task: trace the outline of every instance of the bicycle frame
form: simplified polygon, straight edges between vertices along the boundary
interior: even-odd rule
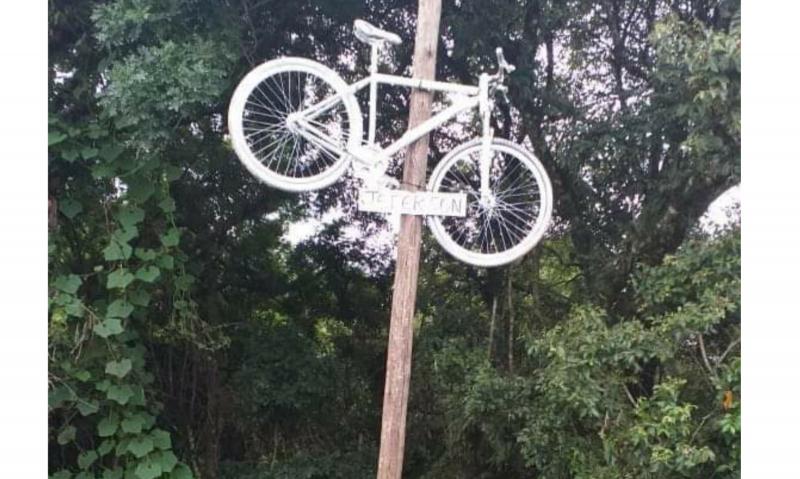
[[[349,154],[363,166],[368,166],[376,175],[384,175],[388,166],[388,162],[391,157],[423,136],[465,111],[480,106],[484,119],[483,137],[491,140],[491,134],[488,127],[488,108],[483,107],[488,104],[488,75],[481,75],[480,86],[473,86],[435,81],[378,73],[377,68],[377,49],[373,45],[370,75],[352,84],[344,91],[294,114],[298,132],[309,141],[339,154]],[[408,131],[385,148],[376,147],[375,138],[377,107],[377,88],[379,84],[391,85],[430,91],[461,94],[467,96]],[[353,151],[345,151],[340,147],[327,139],[326,133],[311,125],[307,120],[312,120],[337,105],[343,96],[355,94],[367,87],[370,87],[369,104],[369,123],[366,147]]]

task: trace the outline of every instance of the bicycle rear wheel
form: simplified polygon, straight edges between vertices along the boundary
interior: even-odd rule
[[[361,113],[354,95],[347,93],[348,86],[335,72],[316,62],[301,58],[283,58],[264,63],[248,73],[237,87],[231,100],[228,119],[232,144],[239,159],[252,174],[269,185],[283,190],[297,192],[322,188],[336,181],[345,172],[351,157],[340,152],[350,150],[360,143],[362,135]],[[317,142],[311,142],[289,127],[287,117],[292,113],[299,112],[336,95],[340,95],[340,99],[318,116],[306,120],[325,136],[339,151]]]
[[[437,240],[448,253],[460,260],[473,265],[484,267],[492,267],[506,264],[522,256],[532,249],[543,236],[549,224],[552,212],[552,188],[548,177],[541,163],[529,152],[518,145],[503,139],[493,139],[489,152],[491,160],[489,184],[491,196],[482,200],[480,192],[480,161],[482,140],[478,139],[462,145],[449,153],[435,168],[430,180],[428,189],[435,192],[465,193],[467,197],[467,212],[465,217],[450,217],[432,216],[428,218],[429,227]]]

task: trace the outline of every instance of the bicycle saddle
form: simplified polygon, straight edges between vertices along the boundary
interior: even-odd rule
[[[363,20],[358,19],[354,21],[354,35],[361,41],[368,44],[373,44],[381,41],[385,41],[392,44],[397,45],[401,44],[402,42],[401,38],[395,34],[378,28]]]

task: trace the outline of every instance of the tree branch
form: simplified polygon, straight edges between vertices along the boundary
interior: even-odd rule
[[[696,335],[698,339],[699,349],[700,349],[704,365],[716,382],[719,382],[719,378],[718,376],[712,367],[709,361],[706,351],[704,340],[702,334],[698,333]]]

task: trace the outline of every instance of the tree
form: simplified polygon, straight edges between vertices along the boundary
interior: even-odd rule
[[[49,3],[49,29],[50,369],[50,469],[54,477],[188,477],[366,477],[374,475],[392,267],[391,251],[368,238],[386,227],[383,219],[353,210],[351,178],[311,196],[289,196],[259,185],[242,169],[226,140],[226,108],[237,81],[256,63],[281,55],[309,56],[334,67],[349,81],[364,73],[339,58],[367,58],[351,32],[352,18],[362,17],[411,39],[416,2],[393,0],[358,2],[84,0]],[[511,77],[511,105],[498,101],[497,134],[525,142],[543,160],[555,184],[557,219],[546,240],[518,264],[486,272],[454,262],[428,238],[424,239],[405,470],[409,477],[615,477],[736,477],[739,461],[738,228],[714,236],[697,229],[698,220],[710,202],[739,179],[740,26],[738,2],[629,0],[494,2],[464,1],[445,2],[437,79],[474,83],[480,71],[494,70],[493,48],[501,45],[518,69]],[[343,217],[297,247],[281,240],[288,224],[307,215],[320,216],[332,207],[340,207]],[[403,91],[380,91],[385,101],[378,139],[392,138],[404,127],[409,105]],[[431,136],[430,168],[471,131],[439,130]],[[409,42],[389,54],[386,69],[409,73]]]

